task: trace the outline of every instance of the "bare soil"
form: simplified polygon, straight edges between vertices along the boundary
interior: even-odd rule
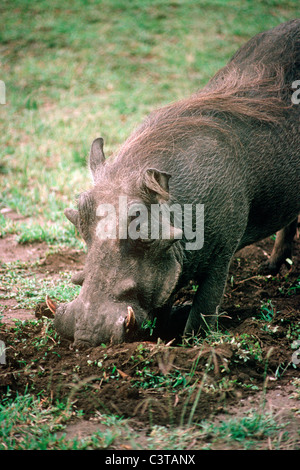
[[[134,428],[144,435],[153,425],[177,426],[208,419],[219,422],[231,416],[240,415],[251,409],[259,409],[263,402],[266,410],[272,411],[290,432],[291,440],[281,448],[299,448],[299,393],[295,394],[294,379],[299,377],[300,365],[293,364],[291,343],[300,336],[299,315],[300,311],[299,276],[300,256],[300,239],[296,240],[293,267],[288,271],[285,266],[276,277],[256,275],[260,265],[271,251],[273,242],[269,238],[238,252],[231,265],[222,310],[224,314],[220,317],[218,327],[220,332],[231,333],[228,342],[201,341],[198,345],[176,344],[167,345],[161,341],[122,344],[117,346],[101,346],[86,350],[74,350],[71,344],[55,335],[49,335],[49,319],[34,324],[26,321],[20,329],[13,326],[12,318],[28,319],[50,317],[51,313],[45,304],[38,304],[34,310],[17,309],[12,300],[1,299],[0,304],[6,305],[5,314],[0,325],[0,339],[6,343],[6,365],[2,365],[0,371],[0,393],[6,393],[8,386],[12,392],[21,394],[27,389],[37,394],[41,393],[52,401],[68,399],[74,408],[84,412],[84,419],[75,422],[69,429],[70,435],[92,432],[99,424],[88,420],[94,416],[95,411],[131,418]],[[56,276],[61,271],[82,269],[85,255],[71,248],[47,255],[47,244],[17,245],[11,235],[0,240],[0,260],[5,263],[16,260],[27,261],[41,260],[30,271],[34,270],[40,276]],[[176,306],[191,304],[194,292],[191,284],[177,295]],[[261,305],[269,301],[273,304],[275,315],[267,321],[260,317]],[[259,445],[263,448],[272,448],[272,443],[264,442]]]

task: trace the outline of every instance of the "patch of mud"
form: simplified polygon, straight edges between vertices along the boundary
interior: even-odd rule
[[[173,347],[149,342],[124,344],[117,346],[99,347],[83,351],[73,350],[68,342],[59,340],[56,335],[51,334],[49,323],[43,321],[36,325],[29,324],[23,326],[22,330],[1,327],[0,337],[6,344],[6,365],[2,366],[0,391],[5,392],[8,386],[12,392],[22,393],[26,389],[41,394],[54,402],[58,400],[69,400],[75,410],[83,410],[85,419],[92,417],[96,411],[103,413],[133,418],[146,426],[153,425],[174,425],[187,424],[191,418],[195,423],[222,413],[227,413],[231,406],[251,406],[250,397],[265,389],[269,391],[278,388],[284,389],[298,373],[291,365],[292,350],[287,339],[264,333],[260,324],[249,333],[247,322],[237,330],[231,331],[237,341],[212,346],[205,342],[199,347]],[[281,323],[280,315],[273,325]],[[281,349],[276,345],[280,341]]]
[[[1,214],[6,218],[10,220],[16,221],[20,221],[20,220],[24,221],[29,219],[30,217],[25,216],[19,213],[8,207],[7,207],[0,209],[0,214]]]
[[[31,262],[40,258],[44,255],[49,248],[47,243],[19,244],[16,239],[16,235],[9,235],[3,238],[0,238],[0,263],[6,263],[19,261],[24,262]]]
[[[5,323],[5,325],[12,326],[15,324],[15,321],[22,321],[33,320],[34,318],[33,314],[34,314],[33,310],[30,310],[18,307],[17,301],[13,298],[9,299],[4,299],[0,298],[0,306],[5,308],[1,314],[1,321]],[[0,285],[0,295],[7,291],[3,291]]]
[[[132,418],[139,428],[146,429],[154,425],[179,425],[209,419],[221,420],[257,407],[264,399],[269,407],[281,414],[281,421],[292,422],[295,436],[299,427],[299,398],[290,399],[293,390],[292,379],[299,377],[299,366],[292,362],[293,350],[291,346],[293,341],[300,339],[300,298],[299,287],[300,243],[297,239],[293,267],[289,272],[285,267],[277,277],[263,277],[257,275],[258,267],[272,248],[272,240],[266,240],[238,252],[231,265],[222,309],[223,313],[219,320],[219,331],[228,335],[222,342],[207,340],[195,346],[144,342],[94,348],[82,351],[74,350],[68,341],[60,339],[52,329],[52,319],[42,319],[37,324],[25,323],[22,328],[9,328],[4,324],[0,324],[0,339],[6,343],[6,364],[0,367],[0,393],[5,393],[8,386],[13,394],[30,390],[43,395],[53,402],[67,399],[75,410],[83,410],[85,421],[94,416],[95,411]],[[85,256],[69,249],[44,257],[41,249],[41,261],[35,268],[40,275],[44,273],[55,275],[58,270],[81,270]],[[195,291],[191,285],[182,290],[176,301],[177,306],[191,303]],[[40,318],[47,307],[40,304]],[[77,433],[81,424],[75,423]],[[84,427],[86,433],[87,420]]]
[[[82,270],[85,260],[86,254],[78,250],[70,249],[63,249],[58,252],[47,255],[40,263],[40,267],[39,272],[45,272],[52,274],[56,274],[62,271],[69,271],[76,272]]]

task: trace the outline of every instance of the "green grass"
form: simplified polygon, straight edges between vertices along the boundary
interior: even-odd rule
[[[274,26],[283,21],[299,16],[298,0],[282,1],[263,1],[217,0],[203,1],[189,0],[166,2],[159,0],[116,0],[51,2],[45,1],[3,0],[0,7],[2,27],[0,35],[0,50],[1,60],[0,79],[6,83],[6,105],[1,105],[0,122],[2,131],[0,137],[0,183],[1,187],[0,208],[9,207],[28,217],[43,228],[55,221],[65,231],[69,224],[64,218],[63,209],[74,202],[76,195],[91,185],[85,166],[91,140],[100,135],[104,136],[107,156],[114,153],[136,125],[154,108],[188,95],[203,85],[225,63],[241,44],[257,32]],[[57,233],[50,236],[59,242],[69,243],[71,236],[64,240]],[[22,239],[26,236],[26,223],[17,227]]]
[[[72,439],[68,439],[63,431],[67,422],[71,419],[74,414],[66,404],[62,403],[50,404],[39,398],[35,398],[29,394],[18,396],[14,399],[10,399],[9,392],[6,397],[0,405],[0,450],[76,450],[105,449],[113,443],[117,436],[121,434],[121,420],[117,421],[118,426],[111,426],[112,420],[108,417],[106,419],[107,427],[102,431],[97,431],[89,436],[84,438],[77,437]]]
[[[46,295],[60,302],[66,302],[70,301],[78,295],[80,287],[76,286],[71,283],[71,273],[67,272],[60,272],[58,281],[51,278],[43,277],[41,280],[37,275],[28,273],[28,264],[16,262],[11,263],[2,264],[3,272],[0,272],[0,282],[2,287],[5,292],[0,294],[0,300],[14,298],[17,302],[17,307],[30,309],[35,307],[39,303],[45,301]]]
[[[225,421],[216,426],[212,426],[212,424],[207,422],[202,422],[201,428],[214,439],[221,439],[227,442],[235,441],[239,443],[243,443],[244,448],[247,449],[255,448],[258,440],[268,437],[272,437],[276,436],[281,427],[274,419],[274,417],[269,413],[262,414],[253,410],[246,415],[236,418],[232,418]]]
[[[283,426],[277,423],[272,414],[253,410],[242,416],[228,419],[218,423],[203,421],[198,425],[189,427],[188,429],[180,427],[171,429],[154,425],[149,436],[138,437],[135,433],[122,418],[102,415],[96,413],[95,420],[98,417],[101,428],[87,437],[69,439],[65,431],[66,426],[74,416],[68,403],[60,403],[52,404],[39,397],[35,398],[29,394],[21,395],[12,400],[9,391],[0,405],[0,450],[78,450],[105,449],[117,444],[118,439],[124,438],[129,448],[135,449],[164,450],[189,449],[190,443],[194,443],[193,450],[213,448],[214,443],[222,443],[224,447],[237,443],[241,449],[257,449],[260,442],[264,439],[270,438],[275,448],[278,441],[289,439],[288,433],[279,433]],[[80,417],[80,410],[76,413]]]
[[[274,318],[275,312],[274,305],[273,305],[271,300],[267,300],[266,302],[261,302],[261,309],[257,317],[258,318],[266,322],[270,322]]]

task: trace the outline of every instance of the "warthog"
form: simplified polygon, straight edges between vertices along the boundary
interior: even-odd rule
[[[293,20],[254,37],[237,52],[226,66],[217,73],[204,88],[192,96],[153,112],[133,133],[109,162],[105,160],[102,138],[95,139],[91,147],[89,165],[94,183],[93,187],[78,198],[78,210],[66,209],[65,215],[78,229],[87,245],[87,256],[84,270],[73,278],[73,282],[82,286],[79,296],[70,303],[61,305],[56,309],[55,327],[61,335],[72,340],[77,347],[82,345],[93,346],[109,342],[116,343],[144,337],[145,325],[155,325],[157,334],[166,339],[177,328],[171,315],[174,294],[192,278],[199,286],[184,326],[184,335],[197,334],[213,325],[221,302],[231,259],[238,250],[279,231],[273,252],[264,269],[276,274],[286,258],[291,256],[291,247],[300,208],[300,106],[292,99],[296,80],[300,78],[300,20]]]

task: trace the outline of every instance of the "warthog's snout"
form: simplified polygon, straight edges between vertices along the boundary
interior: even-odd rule
[[[47,303],[55,315],[54,325],[57,331],[64,337],[70,340],[74,341],[74,346],[92,347],[100,345],[102,343],[106,344],[110,343],[117,344],[134,337],[138,329],[138,325],[133,308],[130,306],[121,310],[119,307],[114,306],[113,310],[110,315],[103,309],[101,313],[95,314],[95,311],[87,306],[78,298],[68,304],[63,304],[56,308],[53,307],[54,303],[48,297]]]

